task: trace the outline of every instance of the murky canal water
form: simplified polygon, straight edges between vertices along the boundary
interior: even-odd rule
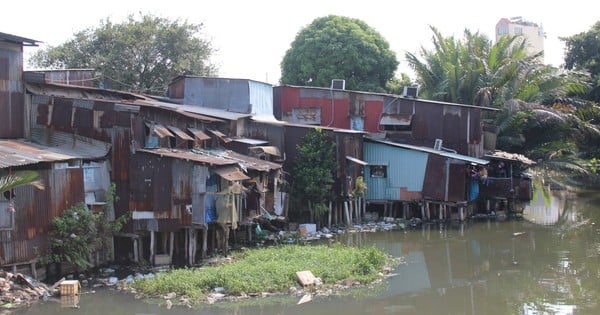
[[[600,193],[581,194],[575,197],[566,197],[555,193],[539,194],[525,212],[525,219],[514,221],[481,221],[444,226],[428,225],[421,229],[404,232],[400,231],[359,234],[351,234],[339,241],[354,245],[376,245],[405,261],[394,270],[395,275],[376,288],[353,291],[343,296],[316,298],[307,304],[295,305],[299,298],[260,299],[231,304],[218,304],[197,309],[177,308],[168,309],[136,300],[129,295],[110,290],[99,290],[81,295],[79,309],[63,308],[59,302],[49,301],[15,313],[20,314],[127,314],[131,315],[146,314],[338,314],[600,314],[600,206]]]

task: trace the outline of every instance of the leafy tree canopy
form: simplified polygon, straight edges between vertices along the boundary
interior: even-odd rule
[[[329,87],[332,79],[344,79],[346,83],[346,88],[352,90],[382,92],[386,90],[386,85],[393,77],[399,63],[394,52],[390,50],[388,42],[376,31],[360,20],[341,16],[330,15],[325,17],[318,18],[299,32],[286,53],[281,63],[282,73],[280,83],[295,85]]]
[[[209,63],[209,58],[214,51],[210,42],[197,36],[202,29],[203,24],[192,24],[185,21],[167,19],[150,15],[141,15],[138,19],[131,15],[123,23],[113,23],[110,19],[102,20],[98,27],[76,32],[71,40],[57,46],[51,46],[34,54],[30,62],[33,67],[54,69],[71,68],[93,68],[102,83],[108,88],[155,94],[163,94],[170,80],[179,75],[185,74],[204,75],[212,75],[216,70],[215,66]]]
[[[583,70],[589,72],[593,80],[593,84],[589,94],[588,95],[588,99],[598,102],[600,102],[600,21],[595,23],[590,30],[568,37],[561,38],[565,43],[566,47],[565,62],[565,68],[571,70]]]

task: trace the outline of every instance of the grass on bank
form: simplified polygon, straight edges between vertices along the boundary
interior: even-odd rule
[[[212,267],[175,269],[165,273],[160,273],[154,278],[140,280],[133,282],[132,287],[144,294],[150,296],[161,296],[174,291],[179,296],[185,295],[195,302],[203,300],[206,294],[218,287],[224,288],[226,293],[233,295],[266,292],[287,292],[290,287],[298,285],[296,271],[310,270],[315,276],[320,278],[325,285],[332,284],[345,279],[350,279],[364,283],[368,283],[378,278],[381,271],[388,262],[388,255],[374,246],[358,248],[339,245],[329,246],[321,245],[317,246],[285,245],[285,246],[251,249],[234,253],[233,263]]]

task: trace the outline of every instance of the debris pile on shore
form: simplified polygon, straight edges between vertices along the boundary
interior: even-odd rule
[[[7,308],[11,308],[32,303],[40,299],[44,299],[52,295],[53,290],[43,283],[34,280],[19,273],[15,274],[4,271],[0,271],[0,290],[1,294],[0,298],[2,307]]]

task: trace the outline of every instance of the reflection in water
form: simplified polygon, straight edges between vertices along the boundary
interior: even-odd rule
[[[557,223],[561,218],[565,212],[566,196],[568,193],[563,190],[552,190],[548,187],[540,185],[535,185],[534,188],[533,197],[529,205],[525,205],[524,216],[526,220],[543,225],[552,225]]]
[[[419,230],[347,234],[337,240],[343,244],[358,246],[376,245],[396,257],[401,257],[403,262],[393,271],[394,275],[380,286],[350,292],[346,295],[333,297],[316,297],[309,303],[296,306],[297,297],[282,297],[278,299],[259,299],[230,305],[221,303],[196,309],[178,308],[168,309],[134,300],[131,296],[111,291],[99,291],[94,294],[84,294],[81,298],[80,309],[65,309],[55,302],[48,302],[19,312],[23,314],[192,314],[439,314],[572,314],[600,314],[597,296],[600,296],[600,231],[595,227],[600,219],[600,214],[596,207],[600,197],[596,193],[569,200],[562,199],[557,194],[551,201],[560,203],[549,207],[534,206],[525,210],[524,217],[537,219],[533,223],[526,220],[510,221],[480,221],[467,224],[427,225]],[[548,215],[533,214],[540,210]]]

